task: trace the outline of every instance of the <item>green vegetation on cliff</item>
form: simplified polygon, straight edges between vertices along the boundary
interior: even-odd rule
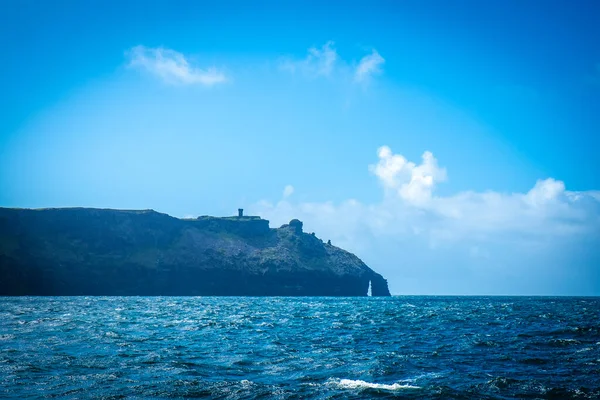
[[[302,232],[302,223],[296,219],[277,229],[269,229],[269,222],[258,217],[230,217],[222,218],[203,216],[196,219],[179,219],[150,210],[132,211],[78,208],[46,209],[14,209],[0,208],[0,295],[250,295],[365,296],[371,281],[373,295],[385,296],[389,295],[386,281],[351,253],[323,242],[313,235]]]

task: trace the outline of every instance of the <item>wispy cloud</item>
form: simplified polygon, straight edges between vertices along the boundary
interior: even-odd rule
[[[160,48],[150,48],[139,45],[129,50],[126,54],[128,58],[130,67],[142,69],[158,77],[167,83],[172,84],[192,85],[197,84],[206,86],[210,86],[226,82],[227,78],[223,72],[214,67],[210,67],[204,69],[193,66],[183,54],[170,49]]]
[[[374,75],[382,72],[381,66],[385,63],[385,59],[375,50],[373,49],[371,54],[363,57],[360,61],[356,68],[354,77],[356,82],[362,82],[367,80]]]
[[[308,49],[308,54],[305,59],[296,60],[287,58],[282,60],[281,64],[281,68],[290,72],[295,73],[297,72],[311,76],[327,76],[331,74],[335,67],[339,57],[332,41],[329,41],[320,48],[312,47]]]
[[[284,188],[283,193],[283,197],[284,199],[290,197],[294,192],[294,188],[292,185],[288,185]]]
[[[342,76],[357,83],[366,81],[371,77],[383,71],[381,67],[385,60],[377,51],[373,49],[371,54],[362,57],[355,67],[349,62],[341,58],[336,49],[333,41],[329,41],[320,47],[312,47],[308,49],[308,53],[305,58],[298,59],[290,58],[285,58],[281,60],[280,65],[281,69],[293,73],[298,73],[311,78],[318,77]]]

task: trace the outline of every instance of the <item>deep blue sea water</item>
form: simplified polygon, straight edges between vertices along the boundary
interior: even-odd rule
[[[231,298],[189,297],[34,297],[0,298],[0,398],[213,398],[217,399],[290,398],[343,399],[353,398],[534,399],[600,398],[600,298],[482,297],[407,297],[384,298]]]

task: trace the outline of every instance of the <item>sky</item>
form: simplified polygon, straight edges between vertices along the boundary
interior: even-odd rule
[[[33,208],[78,206],[126,209],[152,209],[178,217],[236,214],[238,207],[269,220],[272,228],[299,217],[306,231],[354,253],[388,279],[393,294],[538,295],[600,295],[600,23],[599,1],[527,1],[423,0],[325,2],[319,1],[54,1],[10,0],[0,3],[0,43],[3,55],[0,69],[0,206]]]

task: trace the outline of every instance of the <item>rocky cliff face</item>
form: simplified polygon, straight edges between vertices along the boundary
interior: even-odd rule
[[[236,217],[218,218],[205,216],[194,219],[178,219],[151,210],[133,211],[76,208],[62,209],[0,209],[0,295],[270,295],[293,296],[366,296],[370,281],[373,296],[389,296],[387,281],[352,254],[322,241],[313,235],[302,232],[302,223],[296,219],[277,229],[270,229],[268,221],[255,217]]]

